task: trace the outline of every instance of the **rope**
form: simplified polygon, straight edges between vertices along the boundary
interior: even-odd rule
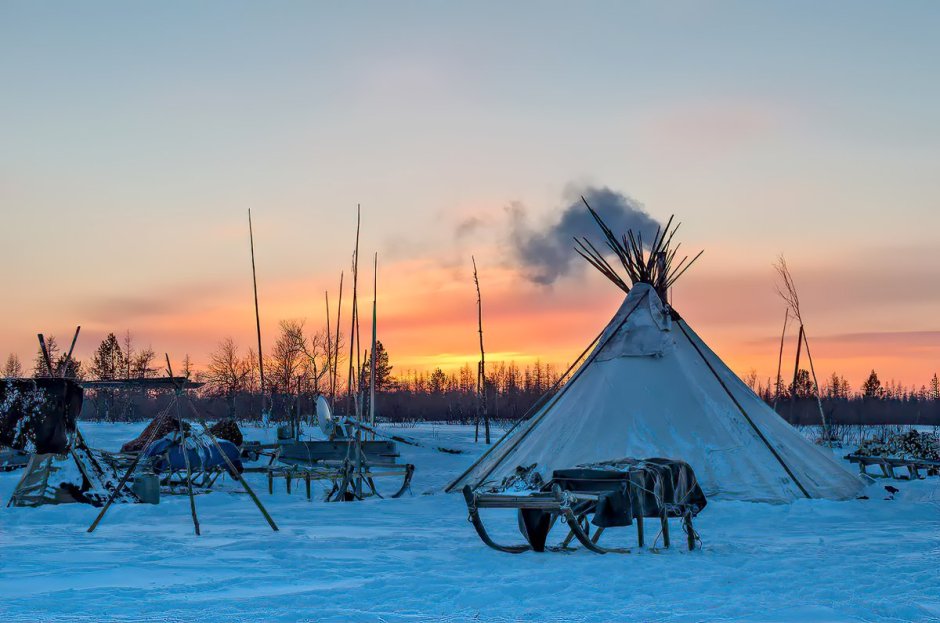
[[[646,289],[634,305],[617,326],[597,347],[568,383],[559,391],[534,420],[526,435],[522,435],[503,453],[503,459],[518,446],[521,442],[545,417],[558,402],[568,388],[572,385],[588,366],[592,363],[607,344],[620,330],[632,314],[649,295],[650,290]],[[489,453],[488,451],[455,482],[459,482],[481,462]],[[499,466],[500,460],[478,479],[482,483]],[[512,431],[512,429],[502,438],[506,439]],[[599,340],[607,328],[598,336]],[[491,449],[497,448],[498,444]]]
[[[812,497],[798,480],[784,460],[773,447],[735,397],[701,350],[691,337],[683,326],[683,322],[680,319],[676,324],[702,359],[708,368],[712,373],[722,388],[753,429],[760,439],[766,446],[807,499]]]

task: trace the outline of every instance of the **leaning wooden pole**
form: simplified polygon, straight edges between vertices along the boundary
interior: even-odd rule
[[[356,239],[353,260],[353,293],[351,317],[349,370],[347,382],[347,418],[355,408],[355,419],[358,424],[361,420],[359,392],[360,386],[358,356],[359,347],[358,336],[358,300],[357,296],[358,280],[358,259],[361,218],[361,209],[357,203],[357,218]],[[362,485],[362,468],[361,429],[357,426],[353,437],[353,441],[355,453],[354,460],[356,475],[355,496],[361,499]],[[355,370],[353,361],[357,362]],[[355,397],[352,395],[355,389]],[[355,377],[355,388],[353,383]]]
[[[372,320],[372,334],[370,364],[370,379],[369,420],[370,426],[375,427],[375,401],[376,379],[376,359],[377,337],[377,253],[375,253],[374,260],[374,282]],[[371,438],[375,439],[374,432]]]
[[[788,307],[785,311],[785,319],[781,336],[778,358],[778,366],[774,394],[773,404],[772,408],[776,411],[778,401],[780,396],[780,392],[782,381],[781,372],[782,374],[782,357],[783,353],[785,336],[790,312]]]
[[[338,382],[339,348],[340,336],[341,314],[343,287],[343,282],[344,272],[341,273],[339,288],[339,297],[337,309],[337,313],[335,339],[335,344],[333,358],[334,364],[333,366],[330,405],[331,409],[335,409],[335,399]]]
[[[473,267],[473,274],[477,295],[478,319],[478,327],[480,351],[480,360],[478,368],[478,423],[481,416],[484,424],[484,428],[485,442],[487,445],[491,443],[489,422],[486,401],[485,351],[484,347],[482,323],[482,301],[477,268],[475,261],[475,257],[471,256]]]
[[[39,333],[41,334],[37,334],[40,345],[40,347],[44,362],[46,365],[48,373],[50,377],[55,377],[53,366],[49,352],[47,348],[46,342],[43,334]]]
[[[72,359],[74,350],[81,328],[80,324],[76,329],[75,333],[65,360],[64,368],[61,374],[62,378],[67,378],[69,373],[73,367],[73,359]]]
[[[199,415],[191,401],[188,403],[194,415],[226,463],[230,472],[239,482],[242,485],[273,531],[279,531],[278,527],[257,496],[223,449],[205,421]]]
[[[201,533],[196,510],[195,499],[192,487],[192,471],[188,453],[186,432],[180,409],[179,399],[183,389],[177,387],[174,399],[181,438],[181,451],[183,455],[186,469],[187,485],[187,490],[189,498],[191,514],[194,526],[195,533],[198,537]],[[168,374],[171,379],[173,378],[172,370],[168,354],[165,353]]]
[[[831,443],[829,427],[829,424],[826,418],[821,400],[820,390],[811,355],[807,336],[804,329],[803,334],[803,339],[806,350],[807,359],[808,359],[815,389],[816,399],[823,429],[823,433],[826,444]]]
[[[350,346],[347,386],[347,416],[351,414],[353,404],[354,374],[359,372],[354,368],[354,356],[356,352],[357,302],[358,260],[359,241],[361,217],[359,210],[359,206],[357,204],[357,226],[352,268],[353,276],[353,291],[351,317]]]
[[[330,311],[328,291],[325,291],[326,323],[326,333],[327,378],[328,390],[331,396],[332,394],[332,380],[333,376],[332,371],[332,342],[330,322]]]
[[[254,304],[256,316],[256,327],[258,351],[258,359],[260,383],[261,403],[261,407],[262,415],[265,411],[266,405],[264,371],[260,322],[255,260],[253,241],[253,233],[250,208],[248,214],[252,271],[254,299]]]

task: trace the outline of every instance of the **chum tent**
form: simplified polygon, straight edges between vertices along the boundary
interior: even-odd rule
[[[629,294],[588,355],[566,383],[534,413],[508,433],[446,489],[497,487],[508,477],[529,466],[546,481],[554,470],[617,459],[661,457],[689,462],[707,496],[729,499],[778,503],[804,498],[850,499],[864,487],[862,480],[839,465],[828,451],[808,441],[740,380],[664,300],[667,288],[680,272],[670,268],[674,251],[668,250],[669,226],[658,234],[647,255],[641,243],[631,245],[632,233],[617,240],[593,212],[634,284],[626,286],[587,240],[581,247],[590,261]]]

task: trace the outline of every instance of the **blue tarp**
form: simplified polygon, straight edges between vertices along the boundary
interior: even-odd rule
[[[186,469],[185,459],[182,453],[179,441],[168,436],[154,442],[144,452],[143,459],[151,459],[150,464],[156,473],[161,473],[169,471],[181,471]],[[195,471],[202,471],[219,467],[228,468],[225,460],[219,452],[219,448],[209,441],[207,445],[203,445],[200,439],[188,438],[189,446],[187,450],[191,469]],[[218,443],[230,461],[239,472],[243,471],[239,449],[231,442],[218,438]]]

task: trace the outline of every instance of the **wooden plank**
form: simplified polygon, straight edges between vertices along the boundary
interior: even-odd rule
[[[349,451],[349,444],[344,441],[289,441],[279,445],[280,451],[278,459],[283,462],[299,462],[308,463],[328,460],[341,461],[346,458]],[[371,464],[377,462],[371,458],[380,459],[398,458],[399,454],[395,442],[381,440],[367,441],[363,440],[361,444],[365,461]]]

